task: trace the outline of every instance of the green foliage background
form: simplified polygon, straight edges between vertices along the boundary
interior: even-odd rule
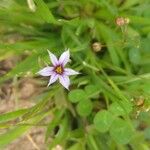
[[[41,95],[37,95],[36,101],[36,105],[27,109],[19,109],[15,111],[0,115],[0,129],[9,128],[7,132],[0,135],[0,148],[3,148],[23,134],[27,131],[41,123],[45,117],[53,116],[52,121],[42,127],[47,129],[45,136],[45,141],[47,145],[47,149],[51,149],[59,143],[66,150],[125,150],[131,149],[136,150],[146,150],[150,149],[150,115],[149,111],[150,107],[150,21],[150,4],[149,0],[70,0],[0,0],[0,61],[12,56],[20,56],[27,54],[26,58],[18,62],[16,66],[9,72],[5,75],[0,77],[0,82],[1,86],[6,80],[28,76],[38,77],[36,72],[47,64],[49,64],[47,49],[59,56],[66,48],[70,48],[71,56],[71,60],[70,67],[82,73],[81,75],[71,78],[71,84],[70,91],[64,90],[59,84],[55,84],[47,88]],[[125,17],[130,19],[130,23],[122,27],[118,27],[115,23],[116,18],[120,16]],[[100,42],[103,46],[101,52],[96,52],[91,49],[94,42]],[[8,122],[19,118],[19,120],[14,126]],[[142,98],[144,102],[142,106],[137,105],[138,100]],[[45,87],[48,81],[38,78]],[[138,128],[143,123],[147,126],[143,129]],[[18,37],[13,41],[8,40],[12,37]],[[59,127],[57,134],[53,130],[57,127]],[[52,143],[48,140],[51,136],[53,138]],[[139,115],[136,115],[138,111]]]

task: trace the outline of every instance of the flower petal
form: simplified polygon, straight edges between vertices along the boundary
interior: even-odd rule
[[[53,71],[53,67],[46,67],[44,68],[37,73],[41,75],[44,76],[48,76],[52,75]]]
[[[65,75],[61,75],[60,77],[59,75],[59,81],[68,91],[69,89],[70,81],[69,77]]]
[[[62,64],[64,66],[69,62],[70,54],[69,50],[68,50],[64,52],[63,52],[59,59],[59,64]]]
[[[58,61],[57,57],[52,53],[48,50],[47,50],[49,54],[50,59],[52,63],[54,66],[58,65],[59,62]]]
[[[60,76],[55,73],[54,72],[51,76],[50,80],[49,81],[48,86],[55,82],[56,82],[56,81],[58,78]]]
[[[67,75],[73,75],[80,74],[80,73],[74,70],[69,68],[65,68],[64,70],[64,74]]]

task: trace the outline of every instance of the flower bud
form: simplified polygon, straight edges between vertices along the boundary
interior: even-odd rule
[[[130,19],[128,18],[124,18],[124,20],[125,24],[129,24],[130,23]]]
[[[123,26],[125,23],[125,19],[122,17],[118,17],[116,20],[116,24],[119,26]]]

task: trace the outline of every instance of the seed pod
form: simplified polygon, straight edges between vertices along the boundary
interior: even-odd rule
[[[95,42],[92,44],[92,48],[94,52],[98,52],[101,51],[102,47],[102,44],[99,42]]]
[[[136,101],[136,106],[140,107],[144,105],[145,100],[144,97],[140,96]]]

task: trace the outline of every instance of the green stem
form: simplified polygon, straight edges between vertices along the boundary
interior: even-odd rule
[[[93,150],[99,150],[99,149],[95,141],[93,136],[91,135],[88,136],[89,144],[91,145],[92,149]]]

